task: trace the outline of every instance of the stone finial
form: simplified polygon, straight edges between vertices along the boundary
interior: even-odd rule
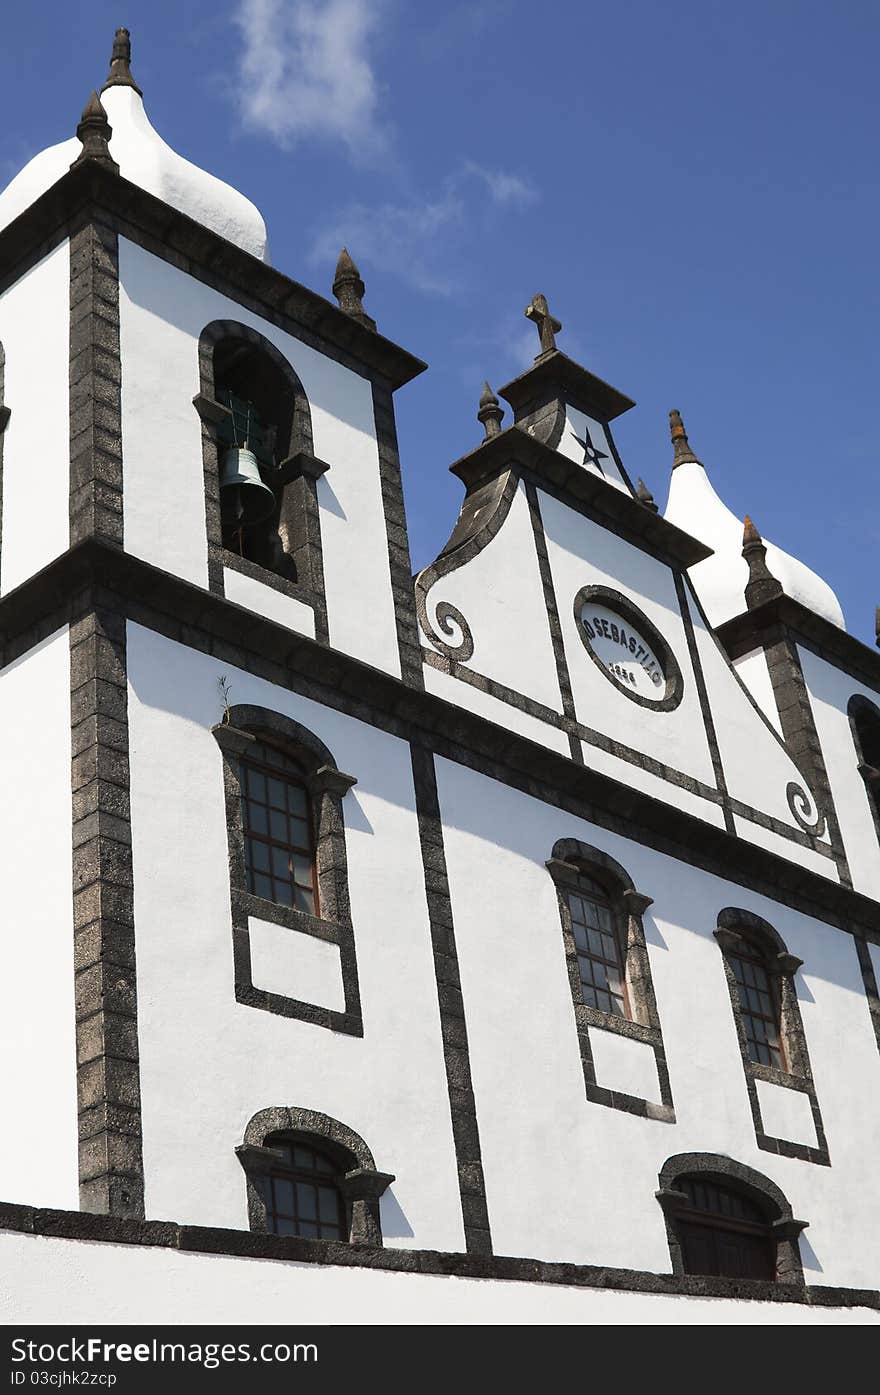
[[[143,95],[132,75],[130,66],[131,52],[130,32],[125,28],[119,28],[115,31],[109,73],[101,92],[114,85],[131,86],[139,95]]]
[[[71,163],[72,169],[86,162],[93,162],[118,174],[119,167],[112,157],[109,150],[109,141],[112,135],[112,130],[105,111],[96,92],[93,92],[83,111],[76,133],[83,147],[76,160]]]
[[[358,269],[347,249],[343,246],[338,260],[332,290],[342,310],[351,317],[370,329],[376,330],[376,322],[365,312],[362,302],[362,298],[365,292],[365,286]]]
[[[477,418],[484,426],[485,438],[488,439],[499,434],[501,430],[501,423],[505,410],[500,406],[498,398],[492,391],[487,381],[483,384],[483,390],[480,397]]]
[[[562,323],[550,313],[546,296],[539,294],[534,296],[524,312],[526,317],[533,321],[538,328],[541,345],[541,351],[539,357],[556,349],[555,335],[562,330]]]
[[[658,513],[658,507],[652,494],[647,487],[640,476],[637,485],[637,496],[639,501],[647,508],[654,513]]]
[[[752,609],[764,602],[783,593],[782,585],[770,572],[766,563],[766,548],[760,534],[751,517],[747,515],[744,521],[742,554],[749,567],[749,579],[745,588],[745,598],[748,609]]]
[[[676,408],[669,412],[671,436],[674,448],[673,469],[682,464],[690,462],[698,464],[703,464],[691,450],[680,413]]]

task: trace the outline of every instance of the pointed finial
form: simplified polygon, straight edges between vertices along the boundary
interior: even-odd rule
[[[483,386],[483,390],[480,397],[477,418],[484,426],[486,440],[500,433],[504,410],[500,405],[498,399],[486,381]]]
[[[637,496],[639,500],[643,505],[654,513],[658,513],[658,507],[651,492],[648,489],[643,480],[639,476],[637,487]]]
[[[109,87],[118,85],[132,87],[139,95],[143,95],[132,75],[130,67],[131,53],[130,32],[125,28],[118,28],[115,33],[112,51],[109,73],[101,92]]]
[[[671,437],[674,447],[673,469],[684,463],[690,462],[698,464],[702,463],[691,450],[680,413],[676,408],[669,412]]]
[[[365,286],[358,269],[347,249],[343,246],[338,260],[332,290],[342,310],[351,317],[370,329],[376,330],[376,322],[365,312],[362,302],[362,298],[365,292]]]
[[[745,598],[748,609],[752,609],[775,596],[783,594],[782,584],[770,572],[766,563],[766,548],[760,533],[750,516],[746,515],[744,523],[742,554],[749,566],[749,579],[745,588]]]
[[[555,335],[562,330],[562,323],[550,313],[546,296],[539,294],[534,296],[524,312],[526,317],[533,321],[537,325],[540,337],[541,347],[540,357],[556,349]]]
[[[113,159],[109,150],[109,141],[112,135],[112,130],[105,111],[96,92],[93,92],[83,111],[76,133],[83,147],[79,155],[71,164],[72,169],[88,161],[102,166],[115,173],[119,173],[119,166]]]

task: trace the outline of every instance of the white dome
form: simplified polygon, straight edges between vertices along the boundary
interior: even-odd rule
[[[692,458],[673,467],[665,518],[712,548],[714,555],[690,567],[689,574],[710,623],[717,626],[746,610],[744,591],[749,578],[748,564],[742,556],[743,522],[723,502],[714,489],[702,464]],[[840,628],[845,629],[843,612],[835,594],[826,582],[805,565],[764,538],[767,567],[787,595]]]
[[[265,223],[257,208],[238,191],[175,153],[149,123],[140,93],[132,85],[116,85],[106,88],[100,97],[112,130],[109,148],[122,176],[263,261],[269,261]],[[66,173],[83,148],[75,136],[36,155],[0,194],[0,229],[6,226]]]

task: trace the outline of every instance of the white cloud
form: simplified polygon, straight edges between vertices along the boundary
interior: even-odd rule
[[[378,116],[379,86],[369,52],[385,10],[385,0],[240,0],[233,17],[242,35],[238,100],[243,120],[249,129],[266,134],[286,149],[306,137],[340,141],[356,156],[373,160],[387,147],[388,136]]]
[[[481,179],[486,185],[494,202],[499,205],[517,204],[524,205],[536,202],[539,196],[535,188],[521,176],[497,170],[490,170],[468,159],[463,166],[463,173]]]
[[[310,256],[311,261],[335,260],[342,246],[347,245],[358,263],[400,275],[419,290],[446,295],[453,293],[457,284],[455,276],[443,270],[437,249],[443,245],[443,237],[459,229],[463,221],[464,206],[451,185],[438,200],[406,204],[386,203],[372,207],[357,202],[338,212],[316,237]]]
[[[460,270],[463,260],[457,253],[472,221],[497,206],[526,205],[538,200],[538,193],[520,176],[486,168],[466,160],[457,173],[447,177],[438,196],[404,202],[385,202],[374,206],[356,202],[338,211],[319,231],[312,244],[310,259],[313,263],[334,260],[343,244],[347,246],[358,263],[398,275],[421,291],[443,295],[453,295],[461,286]]]

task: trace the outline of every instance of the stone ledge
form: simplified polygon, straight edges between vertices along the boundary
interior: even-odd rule
[[[725,1280],[499,1256],[417,1250],[383,1249],[371,1246],[275,1236],[218,1227],[191,1226],[174,1222],[148,1221],[0,1202],[0,1231],[87,1242],[170,1248],[200,1253],[345,1267],[378,1268],[394,1272],[405,1272],[659,1294],[838,1307],[863,1307],[880,1311],[880,1291],[820,1286],[803,1287],[752,1280]]]

